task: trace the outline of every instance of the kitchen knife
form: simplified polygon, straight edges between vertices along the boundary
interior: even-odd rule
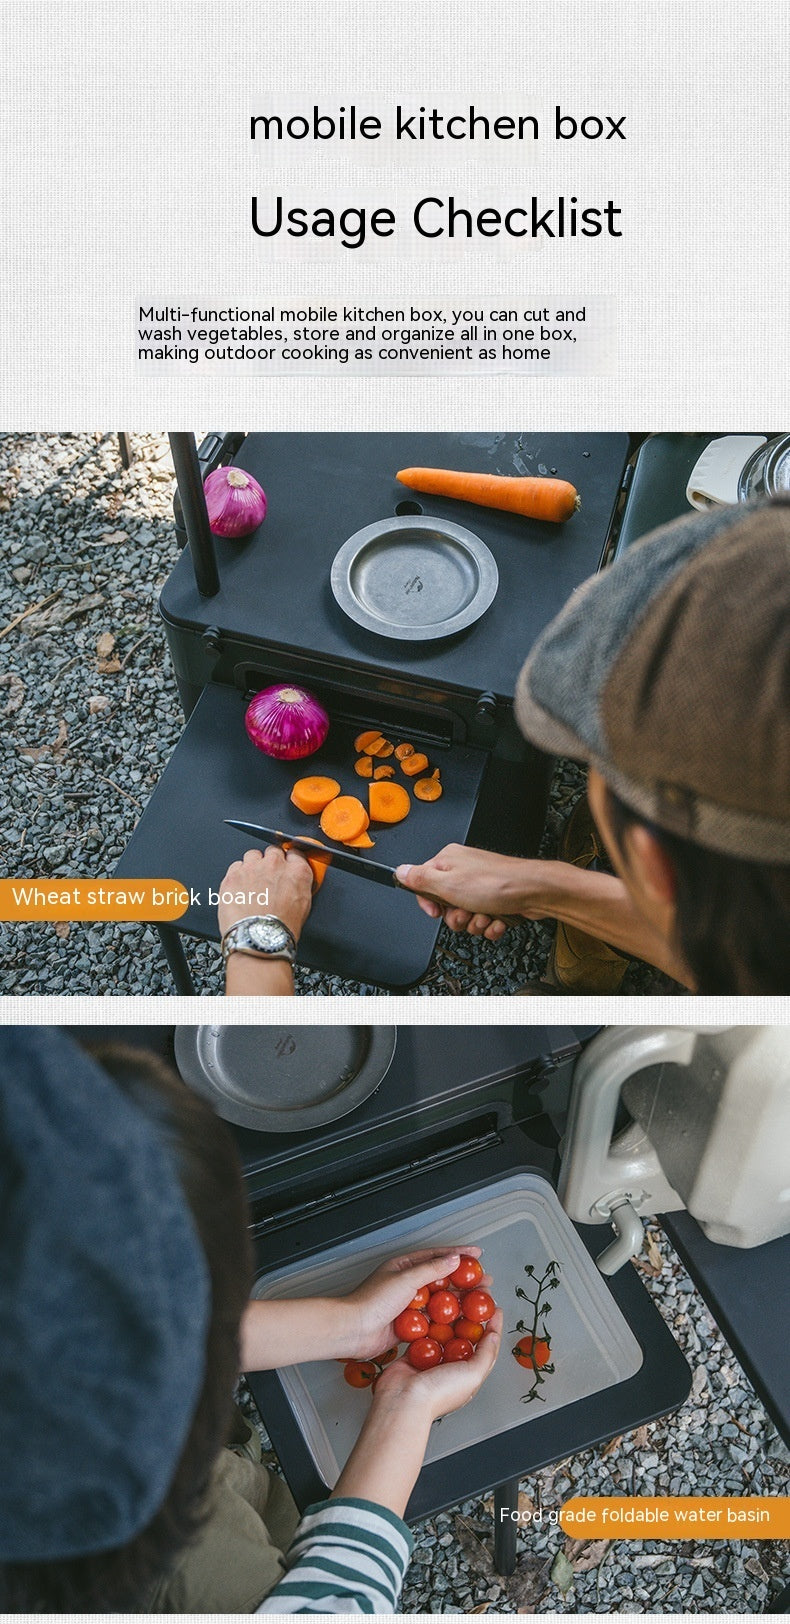
[[[283,832],[243,820],[225,819],[226,824],[254,837],[282,847],[286,844],[307,856],[321,857],[326,853],[331,861],[331,866],[369,880],[417,894],[401,884],[393,867],[356,854],[323,845],[318,841],[303,837],[290,835]],[[425,899],[434,902],[443,912],[451,905],[430,893],[419,892]],[[525,922],[522,916],[496,915],[509,925],[521,925]]]
[[[246,821],[226,819],[226,823],[246,833],[281,847],[287,844],[306,856],[331,858],[332,866],[378,883],[405,889],[398,880],[394,868],[351,853],[327,846],[313,839],[291,835]]]

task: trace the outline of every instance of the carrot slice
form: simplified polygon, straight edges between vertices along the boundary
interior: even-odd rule
[[[415,777],[420,774],[426,771],[429,765],[427,756],[419,752],[413,752],[411,755],[401,761],[401,766],[404,773],[411,777]]]
[[[341,842],[354,839],[365,831],[369,818],[362,803],[355,797],[346,795],[336,797],[326,805],[321,815],[320,824],[323,832],[328,838]]]
[[[430,775],[433,779],[440,780],[440,769],[436,768]]]
[[[387,779],[394,777],[395,771],[394,767],[387,764],[375,767],[372,775],[375,780]]]
[[[324,809],[340,792],[340,784],[331,777],[309,776],[296,781],[291,791],[290,800],[299,810],[309,815],[321,813]]]
[[[385,758],[394,754],[395,746],[387,739],[381,738],[370,748],[377,758]]]
[[[407,742],[402,742],[396,746],[395,751],[396,758],[401,761],[414,753],[414,746]]]
[[[380,730],[369,730],[359,734],[354,742],[354,747],[357,752],[365,752],[369,744],[381,737]]]
[[[361,778],[370,778],[373,774],[373,762],[371,757],[363,754],[359,756],[355,764],[355,771]]]
[[[299,854],[304,856],[310,867],[313,875],[313,893],[317,892],[320,888],[324,881],[328,867],[331,862],[331,854],[327,853],[326,858],[309,856],[299,848]],[[281,849],[285,852],[292,850],[292,842],[284,842]],[[320,845],[320,841],[315,844]]]
[[[441,784],[435,776],[418,779],[413,787],[415,796],[422,801],[430,802],[438,800],[442,796],[443,790]]]
[[[345,846],[356,848],[372,848],[375,843],[365,830],[362,834],[353,840],[344,841]]]
[[[411,804],[408,792],[404,787],[394,782],[373,782],[369,787],[370,816],[373,821],[392,824],[402,821],[409,813]]]

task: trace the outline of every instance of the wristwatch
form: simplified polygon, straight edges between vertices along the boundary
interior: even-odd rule
[[[259,915],[248,917],[234,923],[222,937],[223,959],[226,963],[230,955],[235,952],[266,959],[282,959],[293,965],[296,958],[296,941],[291,931],[283,922],[273,915]]]

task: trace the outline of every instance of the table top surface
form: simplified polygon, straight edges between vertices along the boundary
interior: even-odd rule
[[[577,586],[599,568],[613,521],[629,447],[627,434],[523,434],[250,434],[233,460],[260,481],[269,500],[264,522],[249,538],[231,541],[215,538],[221,584],[218,594],[206,600],[197,592],[189,549],[185,548],[163,589],[159,606],[169,626],[201,629],[210,626],[258,644],[363,670],[367,667],[464,692],[489,692],[511,700],[519,670],[536,638]],[[446,639],[404,643],[372,633],[349,618],[335,601],[330,582],[331,562],[356,531],[397,514],[405,503],[431,518],[448,520],[476,534],[493,553],[500,577],[494,602],[474,625]],[[563,525],[541,522],[455,500],[419,494],[395,480],[397,469],[418,465],[509,475],[545,473],[571,480],[581,495],[581,509]]]

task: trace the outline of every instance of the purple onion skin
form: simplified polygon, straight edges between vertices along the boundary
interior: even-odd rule
[[[266,755],[284,760],[297,760],[312,755],[321,747],[329,730],[329,717],[315,697],[307,691],[286,682],[269,687],[255,695],[248,706],[245,716],[245,726],[252,743]]]
[[[267,508],[267,498],[261,486],[249,473],[231,466],[214,469],[205,479],[204,488],[210,528],[213,534],[230,538],[236,538],[248,535],[263,521]]]

